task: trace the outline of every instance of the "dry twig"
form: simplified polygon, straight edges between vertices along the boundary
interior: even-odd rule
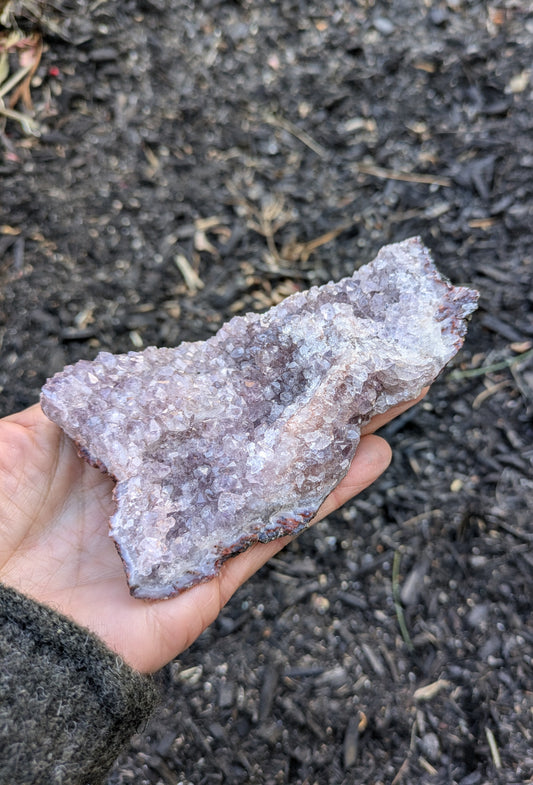
[[[284,118],[269,113],[264,116],[265,121],[270,125],[280,128],[293,136],[314,152],[321,158],[327,158],[327,150],[315,140],[306,132],[302,130],[290,121]]]
[[[373,164],[357,163],[354,167],[358,173],[370,175],[381,179],[385,179],[402,181],[421,184],[437,185],[445,187],[451,187],[452,181],[450,178],[419,173],[414,173],[384,168]]]

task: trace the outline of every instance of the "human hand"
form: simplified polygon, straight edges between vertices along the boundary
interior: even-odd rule
[[[225,563],[216,577],[173,598],[162,601],[143,601],[131,597],[120,558],[108,533],[108,523],[115,506],[112,499],[113,481],[78,457],[74,444],[59,427],[46,418],[38,404],[0,421],[0,581],[62,613],[93,632],[128,663],[144,673],[157,670],[190,645],[216,617],[236,589],[292,538],[287,537],[265,544],[258,543]],[[372,420],[365,430],[349,472],[323,503],[313,522],[320,520],[371,484],[389,465],[391,453],[388,443],[373,432],[412,405],[414,401],[396,407]]]

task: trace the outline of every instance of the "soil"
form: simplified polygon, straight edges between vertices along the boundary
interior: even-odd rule
[[[425,401],[383,430],[395,450],[391,467],[371,489],[298,539],[235,595],[217,621],[190,649],[161,673],[162,706],[114,766],[108,785],[240,783],[314,785],[428,783],[467,785],[533,782],[533,679],[532,556],[533,446],[533,14],[528,1],[315,0],[166,2],[162,0],[66,0],[51,5],[17,4],[19,27],[41,30],[45,47],[31,83],[32,112],[41,135],[27,135],[16,118],[1,116],[0,285],[0,414],[7,414],[33,403],[46,377],[79,358],[208,337],[232,315],[269,306],[294,291],[350,273],[386,243],[421,234],[445,275],[480,290],[481,299],[463,351],[437,381]],[[15,49],[8,55],[11,73],[21,64]]]

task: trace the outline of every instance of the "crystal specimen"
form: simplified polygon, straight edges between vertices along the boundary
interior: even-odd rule
[[[346,474],[358,444],[361,426],[396,403],[416,397],[460,348],[466,331],[465,318],[476,308],[477,292],[452,286],[441,278],[419,238],[384,247],[375,260],[345,279],[293,295],[266,313],[235,317],[208,340],[118,355],[102,352],[91,362],[82,360],[55,375],[42,389],[42,408],[76,443],[81,455],[116,478],[116,508],[109,527],[125,566],[132,594],[144,598],[166,598],[216,574],[225,559],[257,541],[263,542],[305,529],[326,496]]]

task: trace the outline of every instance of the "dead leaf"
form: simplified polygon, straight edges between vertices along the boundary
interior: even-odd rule
[[[20,99],[27,111],[32,111],[33,107],[30,89],[31,85],[31,81],[39,65],[43,50],[43,44],[41,36],[36,33],[23,42],[19,42],[18,47],[20,48],[19,61],[22,69],[28,69],[27,73],[25,77],[14,91],[10,99],[9,104],[10,108],[14,108]]]
[[[308,242],[299,243],[293,240],[288,243],[282,248],[281,257],[293,262],[296,261],[307,262],[311,253],[319,247],[333,240],[344,231],[352,224],[345,223]]]
[[[5,224],[0,226],[0,234],[12,236],[17,236],[21,233],[21,229],[17,227],[13,227],[9,225]]]

